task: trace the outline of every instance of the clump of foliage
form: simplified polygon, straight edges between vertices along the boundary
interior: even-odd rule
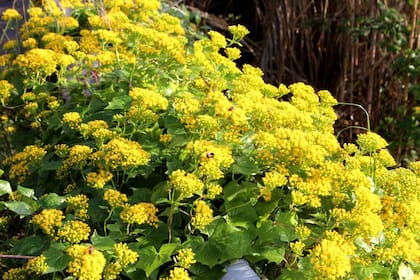
[[[227,38],[212,30],[205,37],[184,30],[193,30],[188,22],[172,15],[170,8],[156,0],[105,1],[99,6],[87,3],[45,0],[42,6],[28,8],[29,19],[22,25],[20,40],[7,42],[9,53],[0,56],[1,77],[0,86],[2,140],[1,151],[5,180],[0,181],[2,254],[1,267],[5,279],[219,279],[224,272],[224,265],[241,258],[245,258],[258,273],[272,279],[387,279],[395,277],[411,279],[420,275],[419,214],[419,163],[413,163],[411,169],[397,168],[384,139],[372,131],[359,135],[356,144],[347,144],[341,147],[333,133],[335,100],[328,91],[318,91],[302,83],[274,86],[264,83],[261,70],[248,65],[238,68],[234,61],[241,56],[237,46],[248,31],[241,25],[229,27],[232,37]],[[19,18],[16,14],[3,19],[11,21]]]

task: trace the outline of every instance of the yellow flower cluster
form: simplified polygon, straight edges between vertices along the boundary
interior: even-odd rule
[[[78,128],[82,121],[82,119],[79,113],[77,112],[68,112],[63,115],[63,122],[69,125],[69,127],[73,128],[74,129]]]
[[[128,199],[126,195],[127,194],[123,194],[118,191],[113,189],[108,189],[110,190],[105,191],[103,198],[112,208],[120,207],[124,207],[124,208],[128,207],[127,205]]]
[[[137,260],[139,256],[136,252],[128,248],[127,244],[125,243],[118,243],[114,245],[114,246],[118,259],[119,264],[123,267],[126,267],[127,265],[134,264]]]
[[[63,212],[61,210],[53,209],[45,209],[40,212],[40,213],[33,216],[31,220],[31,222],[37,225],[48,235],[53,238],[56,236],[57,230],[61,225],[64,218]]]
[[[354,253],[355,247],[352,243],[336,232],[327,232],[325,239],[322,240],[320,244],[316,245],[311,251],[310,256],[310,261],[314,268],[317,274],[315,279],[339,279],[345,277],[351,270],[351,257]]]
[[[14,20],[18,20],[22,19],[22,17],[19,12],[15,9],[9,9],[11,8],[4,10],[1,17],[2,20],[7,22],[8,21]]]
[[[7,271],[3,274],[3,280],[27,280],[29,276],[27,272],[26,268],[22,267],[18,268],[12,268]]]
[[[102,189],[105,185],[108,182],[112,179],[113,175],[111,172],[102,169],[98,171],[100,172],[89,172],[86,177],[86,181],[88,185],[94,188],[98,189]]]
[[[7,165],[11,164],[10,171],[10,178],[17,178],[19,183],[21,183],[25,180],[27,175],[29,175],[29,167],[32,166],[42,160],[42,158],[47,154],[46,149],[32,145],[30,145],[25,147],[23,151],[15,154],[11,157],[5,159],[3,164]]]
[[[69,152],[68,157],[64,160],[62,165],[61,167],[57,169],[57,175],[58,177],[62,177],[68,172],[71,167],[76,166],[81,167],[85,166],[90,155],[92,154],[93,150],[89,146],[83,145],[76,145],[70,148],[69,147]]]
[[[21,54],[16,57],[13,63],[17,65],[23,69],[27,69],[28,73],[36,73],[40,74],[44,78],[52,74],[56,71],[57,65],[57,61],[53,58],[57,55],[53,50],[35,48],[34,49],[28,50],[25,54]]]
[[[178,169],[178,170],[172,172],[169,177],[169,185],[179,194],[181,198],[186,198],[190,197],[194,194],[202,192],[204,187],[204,183],[192,173],[187,173],[186,171]]]
[[[140,202],[136,204],[124,207],[126,208],[120,213],[121,220],[126,223],[130,225],[135,224],[141,225],[146,223],[150,225],[155,226],[158,221],[157,215],[158,209],[151,203]]]
[[[169,276],[164,278],[161,279],[163,280],[190,280],[192,279],[189,275],[187,270],[181,267],[176,267],[169,271]]]
[[[373,132],[368,132],[364,134],[359,134],[357,138],[357,143],[359,146],[360,151],[363,153],[372,153],[377,151],[378,150],[386,148],[388,144],[381,136]]]
[[[209,224],[213,221],[213,211],[204,200],[199,200],[194,203],[195,206],[194,211],[195,209],[195,214],[192,219],[192,224],[195,228],[202,229],[203,229]]]
[[[74,220],[66,222],[57,232],[57,237],[65,242],[67,242],[75,244],[82,242],[80,241],[88,240],[90,233],[91,230],[89,226],[85,223],[80,221]]]
[[[7,81],[5,80],[0,80],[0,101],[3,106],[4,106],[8,98],[10,97],[11,93],[11,92],[14,88],[14,86]]]
[[[176,266],[177,266],[187,269],[189,269],[195,262],[196,264],[195,255],[192,249],[190,248],[186,248],[188,249],[183,249],[179,250],[177,255],[175,256],[175,260]]]
[[[102,279],[102,273],[104,269],[106,261],[104,256],[100,251],[96,250],[91,246],[81,245],[76,244],[70,247],[66,250],[67,254],[74,258],[68,265],[67,272],[71,274],[75,277],[80,280],[98,280]]]
[[[89,199],[88,198],[85,194],[77,194],[79,195],[71,196],[67,197],[65,201],[66,201],[67,205],[67,211],[73,210],[74,212],[75,217],[76,217],[82,220],[86,220],[89,218],[88,211],[89,204],[88,203]]]
[[[121,169],[135,168],[136,167],[147,164],[150,160],[150,156],[142,147],[138,142],[136,142],[122,138],[116,138],[111,140],[103,146],[102,155],[106,165],[112,169],[116,170]]]
[[[28,271],[37,275],[41,275],[42,274],[47,270],[48,266],[47,261],[46,263],[46,258],[44,255],[40,255],[40,256],[30,259],[25,266],[25,267]]]
[[[192,142],[188,143],[186,149],[190,154],[199,159],[198,164],[198,170],[200,175],[208,180],[216,180],[222,178],[224,175],[223,171],[229,168],[234,161],[230,147],[213,144],[212,142],[203,140],[199,140]]]

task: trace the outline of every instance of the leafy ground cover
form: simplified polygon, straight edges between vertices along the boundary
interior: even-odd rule
[[[18,40],[10,40],[2,47],[8,52],[0,57],[1,77],[0,85],[3,179],[0,183],[1,268],[4,279],[199,279],[218,279],[224,274],[224,265],[241,258],[246,259],[261,277],[272,279],[418,279],[420,275],[419,210],[419,162],[412,163],[410,169],[399,168],[386,149],[388,143],[380,136],[370,131],[359,135],[356,142],[340,146],[332,129],[336,116],[333,107],[337,102],[328,91],[315,89],[303,83],[274,86],[264,83],[260,69],[248,65],[238,68],[234,61],[240,57],[240,41],[248,32],[244,26],[230,26],[231,37],[226,37],[215,31],[203,35],[184,17],[165,3],[151,0],[111,1],[95,4],[88,1],[61,1],[61,6],[46,0],[41,7],[30,7]],[[1,17],[11,29],[21,16],[15,10],[6,10]]]

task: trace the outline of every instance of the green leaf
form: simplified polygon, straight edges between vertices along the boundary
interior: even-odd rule
[[[216,227],[213,233],[209,237],[207,241],[203,242],[198,239],[194,239],[190,242],[196,255],[197,262],[207,265],[211,268],[218,264],[222,264],[230,260],[241,258],[249,253],[252,239],[246,229],[238,228],[228,224],[220,218]]]
[[[283,270],[281,275],[276,279],[279,280],[287,280],[304,279],[308,279],[304,276],[306,275],[302,272],[293,270]]]
[[[295,240],[297,237],[292,226],[285,224],[275,223],[271,221],[263,221],[257,226],[258,244],[268,244],[279,245]]]
[[[267,247],[262,247],[256,250],[257,251],[256,253],[260,255],[262,258],[263,259],[258,259],[258,261],[263,260],[267,260],[268,262],[272,262],[278,264],[280,264],[283,260],[285,253],[285,248],[282,247],[278,248],[270,246],[265,246]]]
[[[55,208],[59,208],[64,204],[66,197],[62,196],[57,195],[59,194],[53,193],[51,193],[46,196],[43,196],[39,201],[40,205],[44,208],[49,208],[47,209]]]
[[[179,245],[176,243],[168,243],[170,244],[165,244],[161,246],[161,247],[158,253],[154,246],[148,246],[144,248],[141,248],[138,252],[142,259],[137,263],[136,267],[138,267],[145,271],[146,275],[149,276],[155,270],[167,262],[171,261],[171,256],[174,251]]]
[[[68,264],[72,259],[72,257],[66,254],[64,245],[60,244],[54,244],[54,245],[44,252],[43,251],[43,255],[46,257],[46,261],[48,265],[47,271],[44,273],[50,273],[64,270],[68,265]]]
[[[36,209],[33,209],[28,203],[21,201],[13,201],[11,202],[4,202],[4,205],[10,210],[21,216],[28,216],[32,214]]]
[[[414,278],[414,273],[411,268],[411,267],[403,263],[401,263],[398,269],[398,272],[399,280],[413,280]]]
[[[0,180],[0,196],[5,195],[3,194],[8,194],[12,193],[12,190],[9,182],[4,180]]]
[[[34,195],[34,190],[30,188],[26,188],[21,186],[18,186],[17,189],[18,193],[19,193],[24,196],[29,198],[36,199],[36,197]]]
[[[132,100],[130,96],[126,95],[120,95],[122,96],[118,96],[114,97],[104,109],[105,110],[121,110],[127,108],[129,104]]]
[[[105,236],[100,236],[96,231],[92,234],[91,238],[91,242],[95,249],[102,250],[112,250],[114,247],[115,242],[112,238]]]
[[[12,243],[13,247],[11,251],[12,254],[21,255],[37,256],[38,255],[44,250],[47,245],[49,241],[49,240],[45,238],[38,235],[33,235],[35,236],[28,236],[18,240]]]

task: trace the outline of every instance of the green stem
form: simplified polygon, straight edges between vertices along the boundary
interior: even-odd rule
[[[107,236],[107,232],[106,227],[107,229],[107,223],[108,221],[111,217],[115,208],[113,206],[109,212],[108,216],[106,217],[104,221],[104,225],[103,229],[104,231],[104,235]]]
[[[367,128],[360,126],[350,126],[346,127],[340,130],[337,134],[336,138],[338,138],[343,131],[344,133],[344,131],[352,128],[356,128],[369,131]]]
[[[340,105],[346,105],[358,107],[360,109],[364,112],[366,116],[367,126],[367,130],[370,131],[371,131],[370,123],[369,114],[367,111],[362,105],[354,103],[340,102],[337,103]]]

